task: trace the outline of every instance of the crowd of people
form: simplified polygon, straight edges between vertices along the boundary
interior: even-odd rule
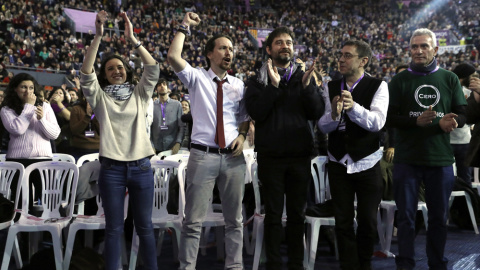
[[[181,147],[189,148],[185,212],[179,250],[180,269],[195,269],[201,227],[215,184],[219,191],[225,220],[226,269],[242,269],[242,201],[244,193],[245,162],[242,150],[254,123],[259,178],[264,190],[267,269],[281,269],[280,251],[283,209],[285,205],[288,218],[286,236],[289,269],[303,269],[303,234],[312,156],[316,155],[313,125],[323,134],[328,134],[329,177],[336,223],[340,268],[345,269],[370,269],[375,239],[377,211],[385,187],[380,160],[385,154],[380,147],[385,129],[389,127],[389,139],[395,147],[395,155],[387,150],[389,163],[393,161],[394,196],[398,210],[399,255],[395,258],[398,269],[414,269],[414,222],[420,184],[425,191],[429,214],[427,238],[428,265],[435,269],[446,269],[448,261],[444,255],[448,201],[455,180],[452,164],[464,157],[452,150],[450,134],[477,122],[480,84],[476,71],[480,64],[478,53],[480,24],[476,11],[480,11],[477,1],[430,3],[422,1],[366,1],[359,4],[353,1],[333,1],[324,4],[306,0],[293,7],[289,1],[249,1],[228,1],[220,8],[217,0],[206,3],[132,2],[124,8],[115,3],[47,2],[4,3],[0,14],[1,58],[0,79],[8,84],[0,113],[5,131],[2,139],[8,139],[7,160],[28,164],[51,159],[52,152],[70,153],[76,157],[99,151],[101,164],[99,186],[106,218],[105,256],[107,269],[117,269],[121,233],[123,224],[123,206],[127,187],[146,269],[157,269],[151,215],[153,184],[149,157],[166,150],[177,153]],[[46,92],[27,73],[5,74],[11,68],[62,73],[75,84],[76,90],[61,86]],[[95,33],[71,33],[63,9],[96,10]],[[440,54],[435,31],[446,29],[466,46],[461,52]],[[274,29],[259,49],[247,30],[252,27]],[[470,164],[478,162],[477,151],[468,147]],[[347,15],[340,15],[339,9],[352,11]],[[401,72],[395,69],[403,64],[408,69]],[[354,216],[359,224],[355,233],[353,224]],[[32,177],[32,185],[38,185],[38,180]]]
[[[366,71],[375,77],[389,81],[394,74],[395,67],[409,62],[408,49],[408,38],[414,28],[425,27],[434,30],[450,30],[455,39],[465,41],[468,45],[465,51],[445,53],[438,57],[438,65],[449,70],[465,60],[471,60],[477,67],[479,63],[480,27],[478,16],[480,5],[475,1],[442,1],[438,4],[431,4],[426,1],[366,1],[359,3],[352,1],[335,1],[319,3],[312,1],[300,1],[296,6],[287,1],[255,1],[247,8],[244,1],[214,1],[198,2],[156,1],[130,2],[122,8],[113,0],[105,4],[101,2],[55,1],[32,1],[3,3],[0,18],[0,36],[6,37],[0,43],[1,63],[4,67],[29,67],[38,70],[61,72],[71,76],[78,75],[88,47],[95,33],[74,33],[67,23],[63,9],[68,8],[90,11],[106,9],[109,15],[106,25],[107,29],[95,67],[98,71],[101,60],[111,54],[120,54],[134,69],[138,77],[142,71],[141,60],[125,39],[123,19],[117,14],[123,9],[132,19],[134,31],[154,58],[161,63],[161,76],[169,80],[169,88],[174,92],[188,92],[165,61],[170,44],[183,13],[189,10],[198,11],[202,20],[201,24],[187,41],[182,56],[194,66],[206,67],[206,60],[201,49],[212,35],[222,33],[231,36],[235,43],[236,61],[228,73],[245,81],[258,69],[266,54],[264,47],[259,48],[248,32],[249,28],[274,28],[285,25],[295,33],[297,45],[302,45],[295,56],[309,64],[319,55],[322,69],[332,78],[338,77],[337,60],[334,55],[346,40],[353,38],[363,40],[371,45],[374,57]],[[0,70],[0,82],[9,74]],[[342,14],[341,10],[349,10],[348,16]]]

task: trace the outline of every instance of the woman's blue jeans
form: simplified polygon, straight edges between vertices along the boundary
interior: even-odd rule
[[[107,269],[117,270],[120,257],[120,252],[121,238],[124,227],[124,201],[127,188],[130,197],[129,202],[132,211],[135,228],[139,238],[140,247],[145,269],[158,269],[156,257],[156,247],[151,218],[152,214],[152,210],[154,186],[153,174],[149,158],[145,158],[135,161],[118,161],[103,157],[100,157],[101,167],[99,182],[100,193],[105,214],[106,226],[104,255]]]

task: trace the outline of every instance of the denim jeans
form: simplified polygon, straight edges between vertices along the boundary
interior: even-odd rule
[[[235,157],[231,154],[218,154],[205,152],[192,148],[189,156],[187,173],[185,214],[181,235],[179,250],[180,270],[184,269],[191,270],[195,269],[201,230],[208,208],[211,203],[213,189],[216,181],[222,203],[222,211],[225,221],[225,250],[226,254],[225,265],[225,269],[243,269],[242,249],[243,245],[242,202],[245,185],[244,181],[246,168],[244,154]]]
[[[99,179],[99,188],[106,219],[105,246],[104,254],[106,265],[106,269],[117,270],[120,257],[121,236],[124,228],[124,207],[125,193],[127,188],[130,197],[129,202],[129,206],[132,210],[135,228],[140,240],[140,247],[145,269],[157,269],[156,248],[151,218],[152,214],[154,183],[153,175],[149,158],[145,158],[135,161],[123,162],[101,157],[101,169]]]
[[[444,251],[446,243],[447,229],[446,224],[449,198],[451,194],[454,182],[453,166],[448,166],[442,167],[420,166],[405,164],[394,164],[394,195],[397,208],[397,218],[398,236],[399,254],[395,258],[397,266],[408,269],[413,269],[415,266],[414,254],[415,228],[415,218],[417,210],[419,186],[422,181],[425,186],[425,197],[428,210],[428,225],[426,247],[429,269],[446,270],[448,261],[444,255]]]
[[[265,221],[264,226],[265,248],[267,260],[266,265],[266,270],[273,270],[282,269],[282,261],[280,249],[282,240],[283,229],[282,224],[282,217],[285,205],[287,217],[286,233],[287,250],[288,260],[287,267],[291,270],[303,269],[304,248],[303,244],[305,225],[305,210],[309,184],[312,178],[311,171],[311,161],[309,157],[280,158],[270,157],[258,154],[257,158],[258,162],[258,177],[262,184],[262,199],[265,205]]]

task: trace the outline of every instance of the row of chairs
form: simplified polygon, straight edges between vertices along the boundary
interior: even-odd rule
[[[104,220],[99,212],[95,218],[81,217],[74,220],[70,226],[64,261],[62,257],[61,232],[70,222],[73,216],[73,207],[69,208],[67,216],[63,217],[57,212],[61,205],[73,205],[76,184],[78,177],[78,169],[73,158],[63,154],[58,154],[54,159],[69,162],[69,165],[58,161],[37,163],[28,167],[22,177],[23,167],[20,163],[9,170],[3,168],[13,162],[0,162],[1,178],[7,179],[6,184],[2,184],[0,191],[10,199],[8,179],[12,178],[16,171],[20,171],[20,179],[27,179],[32,170],[39,169],[47,182],[57,183],[58,191],[45,192],[54,199],[44,198],[43,202],[49,205],[40,218],[33,217],[22,211],[20,219],[17,223],[9,222],[0,224],[0,229],[11,226],[7,240],[7,244],[1,269],[7,269],[13,247],[18,269],[22,267],[22,262],[16,237],[13,236],[23,229],[27,230],[28,225],[33,225],[32,231],[38,231],[44,228],[52,234],[57,269],[68,269],[76,232],[81,229],[91,230],[98,229],[104,229]],[[152,158],[152,167],[155,177],[154,212],[152,216],[153,226],[162,232],[166,229],[173,229],[175,258],[177,253],[185,199],[184,188],[185,178],[188,162],[188,151],[175,155],[168,153],[162,153]],[[264,215],[261,207],[255,155],[252,150],[247,150],[245,154],[247,165],[246,183],[252,181],[255,195],[255,211],[252,236],[250,241],[246,226],[245,245],[248,253],[254,253],[254,262],[253,269],[258,269],[262,250],[263,236],[263,223]],[[305,243],[306,247],[304,266],[312,270],[315,262],[319,231],[322,225],[335,226],[335,221],[333,217],[323,218],[307,217],[308,230]],[[327,171],[327,157],[321,156],[312,159],[312,175],[314,180],[315,202],[321,203],[330,198]],[[386,214],[378,220],[378,228],[382,250],[389,252],[393,227],[393,213],[396,208],[393,202],[382,202],[380,208],[385,209]],[[213,206],[203,225],[206,228],[217,227],[217,257],[223,258],[223,230],[224,223],[222,214],[213,211]],[[179,205],[178,214],[174,215],[168,214],[166,207],[169,197],[169,179],[174,174],[178,174],[179,192]],[[134,231],[130,256],[130,269],[135,269],[138,253],[138,237]],[[28,183],[24,181],[19,182],[20,187],[16,190],[22,190],[22,209],[28,209]],[[82,165],[84,161],[91,161],[99,158],[97,153],[82,157],[77,161],[77,165]],[[418,209],[423,211],[426,220],[428,211],[423,203]],[[157,252],[161,250],[162,237],[159,237]],[[62,195],[64,185],[72,192]],[[208,232],[202,234],[202,241],[206,241],[209,230],[204,230]],[[206,246],[206,242],[201,242],[201,246]],[[16,200],[18,204],[18,192]],[[126,257],[124,253],[124,265]]]
[[[11,255],[13,250],[16,261],[17,269],[22,268],[22,261],[18,243],[17,234],[20,232],[32,232],[31,237],[33,244],[29,245],[30,250],[30,254],[34,252],[37,246],[39,237],[37,233],[45,231],[51,233],[54,250],[54,256],[57,269],[62,269],[63,256],[62,251],[62,230],[68,227],[73,217],[74,204],[78,179],[78,166],[74,163],[59,161],[48,161],[35,163],[25,168],[20,163],[4,161],[0,163],[2,191],[8,199],[11,199],[10,186],[14,178],[15,173],[19,175],[17,186],[17,191],[15,197],[15,211],[20,215],[18,220],[14,222],[13,219],[5,225],[8,229],[8,234],[2,262],[1,269],[8,269]],[[41,204],[34,205],[37,209],[40,208],[42,212],[40,218],[29,213],[29,204],[31,188],[29,186],[29,177],[34,170],[38,170],[42,181]],[[65,214],[61,215],[61,210],[64,210]]]

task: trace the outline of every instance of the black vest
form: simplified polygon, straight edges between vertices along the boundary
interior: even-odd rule
[[[329,133],[328,144],[328,151],[339,161],[344,155],[348,153],[354,162],[355,162],[373,153],[379,149],[380,143],[380,132],[371,132],[364,129],[351,121],[346,113],[344,111],[345,131],[338,131],[338,129]],[[369,110],[372,100],[382,81],[365,75],[363,79],[358,83],[352,92],[353,101],[358,104]],[[336,96],[341,94],[341,82],[343,79],[329,82],[328,85],[330,101]]]

